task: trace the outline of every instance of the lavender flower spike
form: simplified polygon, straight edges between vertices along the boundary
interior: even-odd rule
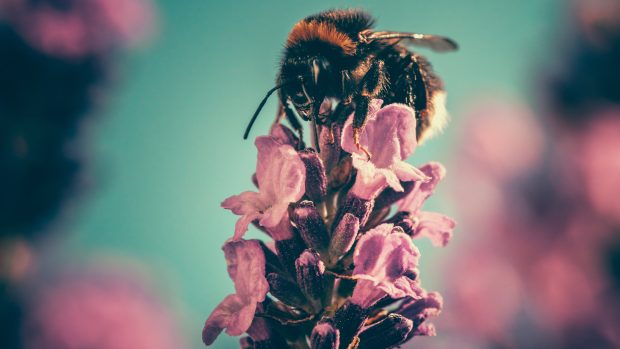
[[[439,164],[429,164],[419,170],[404,161],[416,148],[416,122],[412,108],[391,104],[379,111],[382,101],[374,100],[370,107],[370,119],[360,140],[361,144],[373,154],[370,159],[352,143],[351,123],[322,126],[320,154],[302,144],[290,130],[279,124],[272,126],[271,137],[258,137],[259,160],[255,178],[259,193],[248,192],[228,199],[222,205],[240,216],[232,243],[250,243],[240,239],[250,222],[269,235],[274,241],[256,242],[255,261],[247,253],[246,280],[242,282],[233,277],[238,290],[218,307],[205,326],[204,341],[209,345],[224,328],[231,334],[240,334],[245,330],[249,336],[241,342],[242,348],[385,349],[397,346],[415,336],[434,334],[434,327],[426,323],[426,317],[438,314],[442,298],[436,293],[428,293],[420,287],[418,260],[420,254],[411,237],[446,229],[430,225],[429,213],[421,212],[420,207],[445,172]],[[349,109],[325,109],[342,119]],[[396,203],[400,204],[401,211],[388,218]],[[260,269],[252,264],[259,263]]]
[[[227,334],[237,336],[243,334],[251,325],[258,303],[263,301],[269,289],[265,276],[265,258],[259,242],[255,240],[228,241],[223,247],[228,266],[228,272],[235,285],[236,293],[228,296],[219,304],[206,321],[202,335],[203,341],[207,346],[213,343],[222,330],[226,329]]]
[[[230,210],[234,213],[241,216],[236,223],[234,236],[235,240],[241,239],[252,221],[257,220],[260,225],[268,230],[274,239],[279,240],[289,238],[291,234],[287,224],[288,218],[287,210],[290,203],[298,201],[303,195],[305,191],[305,167],[294,148],[289,145],[282,144],[272,137],[264,136],[256,139],[255,143],[258,150],[258,159],[256,171],[259,193],[248,191],[228,198],[222,203],[222,207]]]
[[[427,176],[418,169],[403,161],[413,154],[417,145],[416,136],[416,125],[415,112],[408,106],[397,104],[392,104],[380,109],[382,100],[372,100],[366,126],[360,138],[360,144],[372,154],[370,159],[353,143],[353,114],[345,124],[342,137],[342,148],[351,154],[353,165],[358,171],[355,183],[351,191],[355,196],[366,199],[374,199],[387,185],[397,191],[404,191],[400,181],[427,181]]]
[[[353,292],[352,302],[364,308],[369,308],[386,295],[396,299],[406,297],[419,298],[422,291],[418,284],[417,275],[417,266],[420,253],[409,237],[398,227],[394,228],[393,224],[382,224],[366,233],[358,242],[354,255],[354,262],[355,268],[353,273],[359,280]]]

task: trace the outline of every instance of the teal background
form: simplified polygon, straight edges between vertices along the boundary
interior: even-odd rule
[[[156,37],[149,47],[125,59],[119,70],[119,80],[103,115],[92,130],[94,187],[80,205],[69,230],[73,232],[62,252],[70,258],[105,253],[133,259],[145,264],[179,315],[190,348],[201,348],[200,332],[205,319],[220,300],[234,289],[228,278],[221,246],[232,234],[236,217],[218,206],[224,198],[252,188],[250,177],[254,170],[256,151],[251,141],[242,141],[241,136],[246,123],[266,91],[272,86],[282,46],[291,26],[304,16],[330,8],[363,7],[378,17],[377,28],[442,34],[454,38],[462,47],[456,54],[427,54],[446,84],[453,123],[444,135],[419,148],[412,161],[417,164],[433,159],[446,163],[449,171],[454,142],[465,110],[474,101],[486,95],[535,99],[535,81],[531,81],[532,67],[544,60],[555,46],[556,27],[565,10],[565,3],[558,0],[399,1],[240,1],[158,0],[159,23]],[[434,267],[451,249],[434,249],[422,241],[422,276],[426,286],[440,288],[440,276],[433,273]],[[275,113],[275,99],[268,103],[252,134],[266,133]],[[459,217],[449,202],[445,186],[430,203],[431,208]],[[237,339],[222,335],[213,348],[236,348]],[[457,229],[454,244],[466,238],[466,232]]]

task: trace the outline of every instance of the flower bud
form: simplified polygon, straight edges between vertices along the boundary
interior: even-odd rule
[[[302,238],[308,247],[320,251],[324,251],[327,247],[329,243],[329,234],[322,218],[311,201],[302,201],[293,208],[290,214],[291,220],[297,227]]]
[[[362,199],[353,195],[348,195],[344,202],[338,210],[334,224],[337,227],[345,213],[349,213],[358,218],[360,227],[361,228],[365,225],[371,212],[372,212],[374,205],[374,200]]]
[[[278,257],[281,263],[289,274],[294,277],[296,275],[296,271],[295,262],[296,260],[306,248],[302,239],[297,235],[299,234],[294,234],[293,238],[282,240],[276,240],[275,245]]]
[[[348,301],[335,312],[334,319],[335,327],[340,331],[340,340],[341,348],[346,348],[353,339],[359,332],[368,316],[368,311],[360,306],[349,301]]]
[[[340,333],[334,326],[331,322],[325,321],[317,324],[314,328],[310,337],[311,349],[338,349],[339,345]]]
[[[269,292],[285,304],[295,307],[302,308],[307,302],[299,287],[293,282],[279,274],[273,273],[269,273],[266,278],[269,284]]]
[[[389,348],[398,344],[406,340],[413,327],[413,322],[410,320],[398,314],[389,314],[386,318],[375,324],[365,329],[359,336],[360,342],[358,348],[361,349],[380,349]]]
[[[345,213],[333,233],[328,252],[329,254],[329,262],[333,264],[337,262],[339,258],[346,254],[350,250],[354,243],[360,228],[360,224],[359,219],[350,213]]]
[[[326,286],[325,267],[318,254],[311,250],[305,250],[296,261],[296,276],[297,282],[303,294],[312,302],[315,309],[321,309],[321,300],[325,297]]]
[[[313,201],[317,203],[322,202],[327,192],[327,179],[324,166],[322,161],[318,154],[313,149],[307,149],[299,152],[299,155],[306,168],[306,184],[305,182],[306,195]]]

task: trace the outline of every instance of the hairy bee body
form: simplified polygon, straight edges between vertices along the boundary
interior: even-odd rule
[[[377,98],[383,99],[384,104],[405,103],[416,111],[418,140],[425,138],[444,125],[447,117],[443,103],[444,97],[442,81],[436,76],[427,60],[422,56],[410,50],[407,45],[423,45],[439,51],[455,50],[457,45],[451,40],[440,36],[397,32],[373,32],[374,20],[368,13],[360,10],[331,10],[307,17],[295,24],[288,36],[276,81],[276,86],[270,93],[277,89],[280,101],[279,113],[288,119],[292,126],[301,133],[301,124],[297,117],[313,122],[316,136],[318,126],[342,122],[354,111],[353,127],[356,144],[365,124],[370,100]],[[327,115],[319,115],[320,106],[326,98],[336,102],[336,109]]]

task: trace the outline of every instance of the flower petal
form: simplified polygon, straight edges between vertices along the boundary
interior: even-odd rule
[[[238,195],[232,196],[226,199],[221,203],[221,207],[230,210],[237,215],[244,215],[252,212],[256,212],[262,209],[263,204],[258,193],[250,191],[245,191]]]
[[[418,225],[416,229],[415,237],[421,236],[425,236],[430,239],[434,246],[446,246],[450,239],[451,239],[453,230],[456,224],[454,220],[447,216],[436,212],[423,212],[418,213],[417,217],[419,221]]]
[[[417,145],[416,136],[416,126],[415,113],[412,108],[401,104],[392,104],[378,110],[374,109],[369,112],[366,125],[360,137],[360,143],[371,155],[370,160],[363,151],[356,146],[352,140],[353,134],[353,115],[346,121],[341,142],[344,150],[352,153],[353,165],[358,171],[355,184],[352,190],[355,195],[368,199],[374,198],[387,185],[397,191],[404,191],[400,181],[427,181],[426,176],[419,170],[413,166],[403,161],[414,152]]]
[[[247,214],[240,217],[237,221],[235,225],[235,231],[232,240],[238,240],[242,239],[245,233],[247,232],[249,224],[253,222],[254,220],[259,219],[262,215],[257,212],[252,212]]]
[[[254,303],[263,301],[267,292],[269,287],[265,277],[265,256],[258,240],[241,240],[239,241],[229,241],[223,247],[228,267],[228,272],[235,285],[236,294],[241,297],[244,301]]]
[[[248,329],[252,321],[256,307],[256,303],[246,303],[237,294],[233,294],[226,297],[215,309],[208,318],[205,323],[202,334],[203,342],[207,345],[211,345],[223,330],[227,328],[227,333],[231,335],[240,335]]]
[[[414,166],[403,161],[399,161],[393,165],[391,169],[395,175],[394,177],[398,180],[405,181],[405,182],[412,181],[428,182],[431,179],[422,171]],[[392,188],[396,189],[393,185]]]
[[[286,203],[276,203],[265,211],[262,217],[259,222],[260,225],[264,227],[269,228],[277,226],[287,212],[289,204],[285,202]]]
[[[271,204],[295,202],[300,199],[305,191],[305,166],[293,147],[288,145],[282,145],[273,138],[268,136],[263,136],[256,139],[256,145],[258,149],[258,159],[256,173],[262,199]]]
[[[439,182],[441,180],[445,177],[446,171],[444,166],[436,162],[431,162],[424,165],[418,169],[430,180],[424,183],[420,182],[416,183],[414,189],[404,198],[397,202],[398,211],[409,212],[414,214],[419,211],[426,199],[434,192],[435,188]]]
[[[416,299],[422,291],[418,286],[417,275],[417,267],[419,252],[409,237],[401,231],[394,230],[392,224],[383,224],[363,235],[359,241],[354,254],[354,261],[355,267],[353,273],[359,280],[353,292],[352,301],[365,308],[371,306],[386,295],[396,299],[408,296]]]
[[[368,200],[374,199],[388,184],[386,177],[381,172],[377,170],[373,163],[365,160],[356,155],[352,155],[352,165],[358,169],[356,179],[351,191],[356,197]]]

